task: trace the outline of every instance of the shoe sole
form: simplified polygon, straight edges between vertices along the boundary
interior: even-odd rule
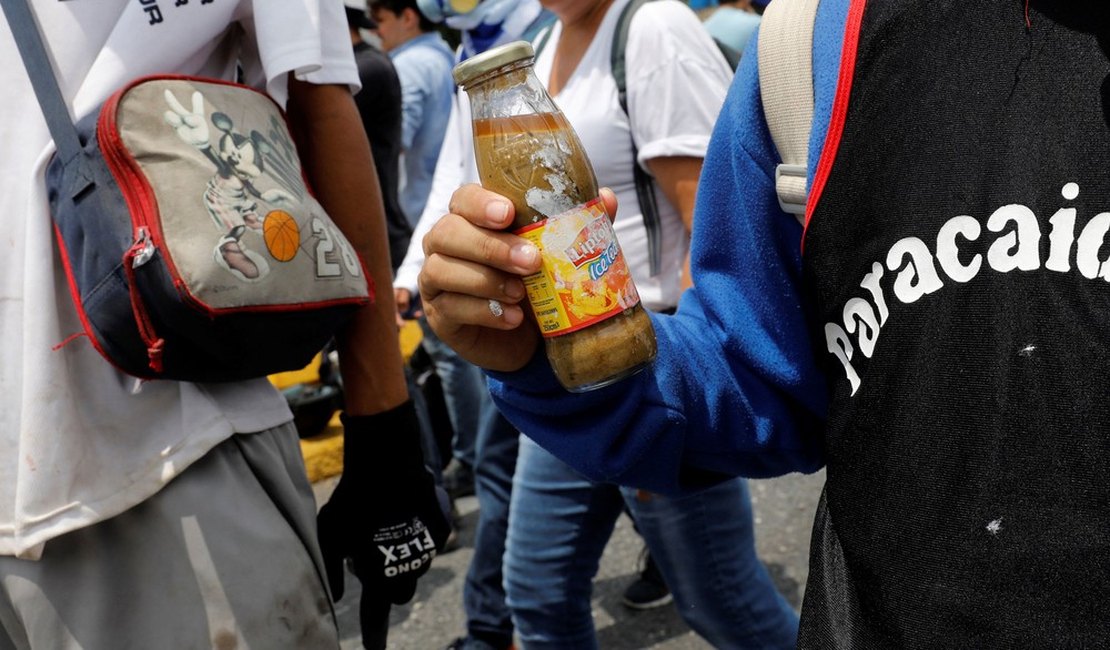
[[[673,600],[673,595],[669,593],[664,596],[653,601],[641,602],[636,602],[623,598],[622,599],[622,604],[629,608],[636,610],[648,610],[664,606],[670,604]]]

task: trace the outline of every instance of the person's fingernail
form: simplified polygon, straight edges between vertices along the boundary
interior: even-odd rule
[[[507,282],[502,288],[503,293],[509,298],[515,300],[521,299],[525,294],[524,287],[519,283],[514,281],[512,282]]]
[[[510,253],[510,258],[512,262],[518,266],[526,268],[532,268],[535,264],[539,253],[535,245],[531,244],[520,244],[512,247]]]
[[[500,224],[504,222],[508,215],[509,207],[507,203],[500,201],[492,201],[487,204],[486,212],[487,218],[495,223]]]
[[[524,319],[524,314],[522,309],[518,306],[506,306],[504,309],[504,313],[501,318],[502,322],[509,326],[515,327],[521,323]]]

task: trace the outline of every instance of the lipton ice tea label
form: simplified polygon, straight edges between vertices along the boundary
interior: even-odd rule
[[[596,199],[586,204],[518,230],[514,233],[529,240],[540,250],[543,262],[541,271],[524,279],[530,303],[544,337],[553,337],[583,329],[639,304],[639,297],[607,214],[600,200]]]

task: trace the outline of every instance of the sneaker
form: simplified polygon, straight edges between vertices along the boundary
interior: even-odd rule
[[[459,637],[446,647],[445,650],[516,650],[514,645],[511,644],[505,648],[501,649],[483,642],[474,640],[469,637]]]
[[[443,484],[449,495],[454,499],[475,494],[473,469],[468,465],[461,462],[456,459],[452,459],[443,471]]]
[[[462,526],[462,519],[457,508],[455,501],[451,498],[449,515],[450,521],[450,530],[441,553],[446,554],[454,551],[458,549],[460,545],[459,536],[459,531]]]
[[[642,554],[644,567],[639,576],[625,591],[622,598],[622,603],[627,607],[638,610],[646,610],[663,606],[672,602],[673,597],[648,550],[645,548]]]
[[[456,527],[453,526],[450,531],[444,543],[444,547],[440,554],[447,554],[457,550],[460,545],[458,532]]]

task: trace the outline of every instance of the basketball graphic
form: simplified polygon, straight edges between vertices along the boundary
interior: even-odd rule
[[[268,213],[263,224],[263,236],[267,249],[273,258],[281,262],[287,262],[293,259],[296,255],[300,245],[300,233],[298,224],[286,211],[275,210]]]

